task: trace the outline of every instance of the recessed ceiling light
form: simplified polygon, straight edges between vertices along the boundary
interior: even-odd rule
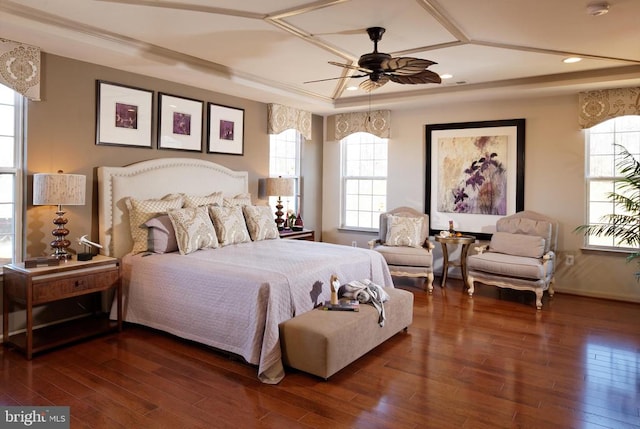
[[[576,63],[581,61],[583,59],[579,57],[569,57],[562,60],[563,62],[568,64],[571,63]]]
[[[596,16],[600,16],[605,14],[608,13],[610,6],[607,2],[596,2],[588,4],[586,10],[589,15]]]
[[[441,79],[450,79],[454,76],[450,74],[442,74],[440,75],[439,75]]]
[[[358,89],[358,87],[356,86],[349,86],[345,89],[349,91],[354,91]]]

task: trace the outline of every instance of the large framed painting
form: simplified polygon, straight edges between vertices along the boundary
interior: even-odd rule
[[[231,107],[208,103],[208,147],[207,152],[212,153],[243,155],[244,127],[244,109],[235,108]]]
[[[426,161],[425,212],[429,214],[431,235],[448,229],[451,220],[456,231],[473,235],[480,239],[488,239],[495,230],[495,224],[498,219],[524,209],[524,167],[525,119],[503,120],[426,125]]]
[[[202,152],[203,101],[171,95],[163,93],[158,93],[158,149],[169,149]]]
[[[103,145],[115,145],[136,147],[151,148],[152,144],[153,91],[97,80],[96,131],[96,144]]]

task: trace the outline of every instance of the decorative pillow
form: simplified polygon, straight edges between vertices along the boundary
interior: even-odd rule
[[[168,215],[176,233],[178,248],[181,254],[185,255],[204,248],[218,248],[218,242],[216,232],[205,207],[190,207],[168,211]]]
[[[228,207],[209,206],[209,212],[217,234],[220,245],[223,246],[250,241],[250,237],[246,226],[244,217],[240,206]]]
[[[126,198],[125,203],[129,213],[130,230],[133,242],[132,253],[139,253],[147,250],[148,242],[148,229],[144,224],[149,220],[162,214],[166,214],[169,210],[181,208],[183,201],[181,196],[172,195],[161,199],[138,200],[133,198]]]
[[[495,232],[492,236],[490,247],[492,251],[506,254],[526,257],[541,258],[545,251],[545,241],[542,237],[522,234],[515,234],[504,232]]]
[[[388,246],[397,246],[420,247],[422,246],[421,236],[423,224],[423,217],[414,217],[387,215],[387,233],[385,243]]]
[[[228,207],[241,206],[252,205],[251,196],[249,193],[242,193],[244,194],[239,194],[231,198],[227,197],[223,197],[223,206]]]
[[[204,196],[200,196],[184,195],[184,207],[196,207],[203,206],[214,205],[223,206],[223,192],[216,192],[209,195]]]
[[[523,234],[542,237],[545,241],[545,253],[550,250],[552,230],[552,223],[544,220],[538,220],[522,217],[508,217],[499,219],[496,223],[497,231],[515,234]]]
[[[279,234],[271,208],[268,206],[258,206],[244,205],[243,210],[249,233],[252,240],[256,241],[268,239],[275,239],[279,238]]]
[[[151,219],[143,224],[148,227],[148,251],[156,253],[166,253],[178,251],[178,246],[175,231],[169,216],[165,214]]]

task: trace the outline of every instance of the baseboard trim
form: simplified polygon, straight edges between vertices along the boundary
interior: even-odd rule
[[[608,300],[640,304],[640,297],[632,296],[622,296],[599,292],[592,292],[576,289],[566,288],[558,289],[554,287],[554,292],[557,293],[571,295],[581,296],[593,298],[604,299]]]

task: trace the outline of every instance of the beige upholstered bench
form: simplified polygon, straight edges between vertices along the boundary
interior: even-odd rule
[[[318,308],[300,315],[280,324],[280,337],[283,361],[286,365],[326,379],[400,331],[407,328],[412,322],[413,314],[413,293],[401,289],[387,288],[390,299],[384,303],[386,318],[384,328],[378,325],[378,311],[370,304],[360,304],[360,312],[340,311],[326,311]]]

